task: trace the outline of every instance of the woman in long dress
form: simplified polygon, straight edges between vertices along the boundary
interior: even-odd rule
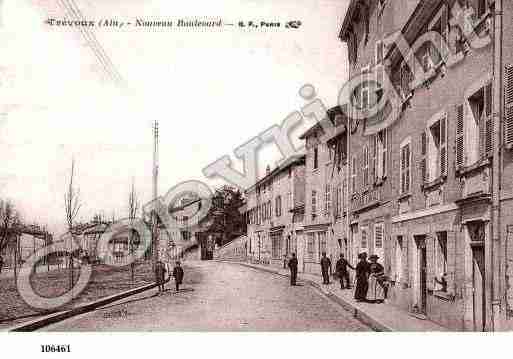
[[[384,288],[385,282],[384,268],[381,264],[377,262],[379,256],[375,255],[371,255],[369,258],[370,262],[369,267],[370,276],[369,277],[369,289],[367,298],[369,302],[374,303],[383,303],[385,298],[385,292]]]
[[[369,262],[367,262],[367,255],[365,252],[359,254],[358,257],[360,261],[357,263],[355,271],[356,273],[356,283],[355,294],[354,296],[357,302],[366,301],[367,294],[368,288],[369,266]]]

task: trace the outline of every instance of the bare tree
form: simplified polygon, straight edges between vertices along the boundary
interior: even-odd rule
[[[68,230],[71,237],[71,241],[70,266],[69,264],[70,272],[70,288],[73,288],[74,283],[73,264],[73,245],[75,240],[74,235],[74,226],[76,218],[82,205],[80,199],[80,192],[74,183],[75,165],[74,159],[72,159],[70,178],[68,188],[64,196],[65,205],[66,219]]]
[[[134,280],[134,275],[135,265],[133,256],[135,251],[134,244],[135,231],[132,228],[135,220],[137,216],[139,210],[140,204],[136,190],[135,189],[134,182],[132,179],[132,183],[129,196],[128,203],[128,208],[130,224],[129,235],[128,239],[129,241],[129,246],[130,254],[132,257],[130,266],[132,283]]]

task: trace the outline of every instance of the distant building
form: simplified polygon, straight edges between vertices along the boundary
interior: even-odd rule
[[[245,249],[247,257],[254,261],[282,267],[285,259],[290,257],[291,253],[298,253],[302,251],[303,233],[303,221],[305,198],[305,157],[300,155],[287,159],[283,164],[272,170],[268,168],[265,176],[245,191],[246,201],[247,236],[248,240]]]

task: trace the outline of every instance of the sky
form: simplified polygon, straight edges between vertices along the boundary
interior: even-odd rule
[[[119,29],[95,29],[95,36],[124,80],[125,86],[120,88],[100,75],[98,60],[76,29],[50,27],[45,23],[52,0],[0,0],[0,40],[3,44],[0,61],[0,198],[9,198],[16,204],[26,222],[46,224],[56,236],[65,229],[64,194],[72,159],[76,162],[76,182],[79,188],[82,207],[79,216],[84,222],[100,211],[107,217],[123,218],[127,216],[128,192],[133,181],[142,203],[151,200],[152,122],[158,118],[160,125],[160,194],[181,181],[200,180],[216,187],[220,182],[207,180],[202,174],[202,169],[224,155],[229,155],[238,170],[242,169],[233,154],[234,149],[306,104],[297,91],[305,84],[313,84],[327,107],[336,105],[338,90],[347,78],[345,45],[337,38],[347,4],[345,0],[191,0],[180,3],[166,0],[75,0],[85,17],[90,20],[113,19],[132,22],[136,19],[222,18],[225,22],[301,20],[302,26],[296,30],[267,30],[245,31],[235,27],[221,30],[137,29],[126,27]],[[263,150],[259,164],[260,173],[281,158],[276,146],[268,146]]]

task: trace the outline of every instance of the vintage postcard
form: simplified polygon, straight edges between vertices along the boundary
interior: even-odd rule
[[[0,157],[0,328],[2,341],[18,340],[18,332],[72,333],[185,332],[333,332],[506,332],[513,330],[513,43],[513,2],[509,0],[230,0],[178,1],[154,0],[5,0],[0,1]],[[73,352],[72,342],[39,339],[35,354],[51,357]]]

